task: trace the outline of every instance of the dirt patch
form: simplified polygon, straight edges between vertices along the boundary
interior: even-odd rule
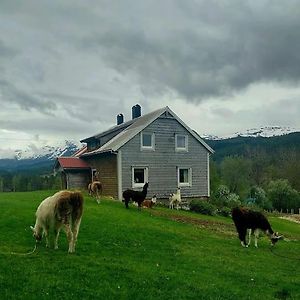
[[[300,224],[300,215],[288,215],[280,217],[279,218],[287,220]]]
[[[155,215],[167,218],[174,221],[181,223],[190,224],[197,226],[195,227],[204,228],[210,230],[214,232],[220,233],[232,236],[236,235],[236,233],[234,225],[211,220],[203,220],[201,219],[188,216],[182,216],[170,214],[165,213],[156,211],[152,211],[152,214]]]

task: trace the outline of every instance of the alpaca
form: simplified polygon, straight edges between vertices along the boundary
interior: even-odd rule
[[[181,202],[181,192],[179,186],[177,189],[177,192],[170,195],[169,200],[169,208],[174,209],[174,205],[176,205],[176,207],[177,211]]]
[[[102,193],[102,191],[103,187],[101,182],[99,181],[95,181],[91,183],[88,186],[88,191],[90,196],[91,196],[95,195],[97,203],[99,204],[100,202],[100,196]]]
[[[123,192],[123,196],[125,203],[125,207],[128,208],[128,204],[130,200],[137,202],[139,210],[141,209],[141,205],[142,203],[145,199],[147,194],[147,190],[149,185],[148,183],[145,183],[142,191],[135,191],[131,189],[128,189]]]
[[[142,207],[148,208],[152,208],[154,204],[155,206],[157,199],[156,200],[156,195],[154,195],[151,200],[144,200],[142,203]]]
[[[247,247],[250,245],[252,232],[254,233],[255,241],[255,247],[258,247],[257,243],[259,234],[260,230],[261,231],[265,232],[271,240],[272,247],[278,240],[284,238],[278,235],[278,233],[273,231],[270,224],[267,219],[262,213],[250,210],[243,208],[233,208],[232,213],[232,218],[239,236],[239,238],[243,247]],[[246,242],[246,237],[247,229],[249,229],[249,236],[248,245]]]
[[[54,248],[58,249],[58,238],[60,231],[63,226],[66,232],[69,244],[69,248],[68,252],[71,253],[75,252],[75,248],[83,211],[83,197],[80,192],[60,191],[42,201],[38,207],[36,213],[36,222],[34,227],[30,226],[33,232],[33,235],[37,241],[41,241],[43,234],[45,234],[46,240],[46,247],[50,247],[49,238],[49,234],[54,234]]]

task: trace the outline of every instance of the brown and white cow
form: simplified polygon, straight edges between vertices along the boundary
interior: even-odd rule
[[[83,197],[80,192],[70,191],[60,191],[42,201],[38,207],[36,213],[36,222],[34,227],[31,226],[36,241],[40,241],[45,234],[46,242],[46,247],[50,246],[49,236],[54,234],[54,248],[58,249],[58,238],[61,228],[64,227],[67,237],[69,245],[69,253],[75,252],[75,246],[77,239],[83,211]]]

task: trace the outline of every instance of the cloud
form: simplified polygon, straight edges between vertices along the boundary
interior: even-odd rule
[[[2,101],[10,103],[15,103],[23,109],[27,110],[36,109],[36,110],[44,113],[48,113],[56,109],[55,103],[41,99],[30,93],[22,89],[17,88],[15,85],[5,80],[0,80],[0,93],[1,91],[0,97]]]

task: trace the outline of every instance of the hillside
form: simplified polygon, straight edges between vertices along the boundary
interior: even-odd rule
[[[216,151],[212,156],[212,159],[219,162],[227,156],[242,155],[247,156],[251,152],[259,150],[266,152],[269,156],[274,156],[274,159],[279,152],[283,152],[287,150],[294,150],[300,152],[300,132],[296,132],[285,135],[270,137],[243,137],[239,136],[234,138],[227,139],[215,140],[205,139],[206,143]]]
[[[262,236],[259,241],[259,248],[252,247],[246,248],[241,247],[231,219],[222,217],[210,217],[182,211],[176,211],[161,207],[139,211],[132,204],[127,211],[121,202],[105,199],[98,205],[95,200],[86,195],[84,213],[75,254],[67,254],[66,234],[60,233],[58,250],[46,249],[44,240],[37,247],[36,252],[30,255],[21,255],[31,251],[35,243],[28,226],[34,223],[34,212],[41,200],[53,193],[49,191],[25,193],[0,193],[0,206],[5,209],[0,210],[0,234],[1,238],[0,251],[1,268],[0,277],[0,299],[150,299],[260,299],[300,299],[300,278],[296,275],[300,267],[298,254],[300,249],[298,224],[275,217],[269,217],[272,227],[285,235],[286,240],[280,242],[271,250],[266,236]]]

